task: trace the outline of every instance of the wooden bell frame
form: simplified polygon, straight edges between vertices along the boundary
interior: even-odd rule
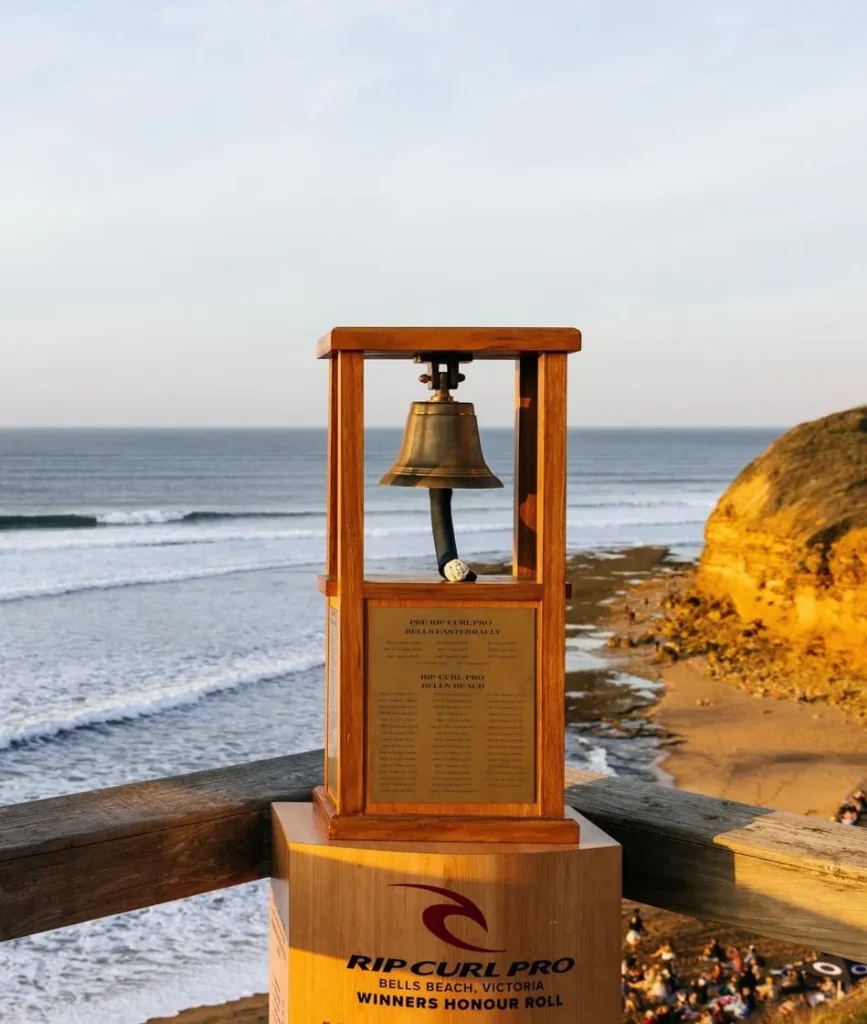
[[[319,589],[327,598],[325,785],[317,788],[313,797],[319,819],[330,839],[435,840],[548,843],[578,843],[578,823],[564,812],[564,748],[567,356],[581,349],[581,333],[573,328],[427,328],[339,327],[318,341],[317,357],[329,360],[329,394],[327,474],[327,572],[319,578]],[[509,359],[516,364],[513,575],[481,577],[474,583],[446,583],[434,572],[425,576],[364,576],[364,367],[365,359],[411,359],[420,353],[472,355],[473,359]],[[371,800],[368,782],[367,619],[370,606],[402,606],[441,608],[520,607],[536,609],[535,799],[521,804],[412,803],[376,804]]]

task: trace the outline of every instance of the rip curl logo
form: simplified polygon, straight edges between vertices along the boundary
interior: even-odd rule
[[[466,918],[477,924],[487,933],[488,927],[484,913],[472,900],[452,890],[430,885],[406,883],[394,883],[392,887],[401,887],[427,891],[454,901],[454,904],[433,904],[425,908],[422,914],[422,921],[426,928],[438,939],[459,949],[479,953],[490,953],[503,952],[503,949],[491,949],[471,944],[453,935],[447,925],[447,918],[452,917],[461,917]]]

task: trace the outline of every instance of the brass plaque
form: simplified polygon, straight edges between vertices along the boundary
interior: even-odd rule
[[[535,802],[535,609],[498,607],[461,609],[453,607],[368,608],[368,681],[369,799],[374,802],[465,803],[509,804]]]
[[[326,770],[327,790],[336,802],[338,787],[337,773],[338,769],[339,732],[338,689],[339,669],[338,646],[338,629],[339,621],[337,608],[330,604],[328,612],[326,715]]]

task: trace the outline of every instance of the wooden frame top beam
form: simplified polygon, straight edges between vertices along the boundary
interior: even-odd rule
[[[569,353],[581,350],[581,331],[572,327],[356,327],[335,327],[317,343],[317,358],[330,358],[339,352],[363,352],[366,358],[413,358],[416,354],[433,352],[467,354],[476,358],[515,359],[519,354],[550,352]]]

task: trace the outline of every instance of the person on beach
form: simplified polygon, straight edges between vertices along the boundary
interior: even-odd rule
[[[744,961],[747,966],[761,968],[765,967],[765,960],[757,952],[754,944],[749,944],[748,951],[744,958]]]
[[[690,992],[683,1003],[680,1007],[681,1019],[686,1022],[697,1022],[701,1020],[702,1014],[702,1004],[699,1000],[696,992]]]
[[[635,950],[640,944],[645,934],[645,927],[639,911],[635,909],[630,918],[628,924],[628,930],[626,936],[626,942],[630,949]]]
[[[744,958],[739,948],[735,946],[731,946],[727,952],[727,958],[732,967],[733,971],[739,976],[743,974],[745,969],[745,965]]]
[[[795,1017],[809,1007],[817,1007],[843,997],[843,987],[832,979],[814,980],[807,970],[818,954],[760,974],[767,962],[752,943],[745,953],[732,944],[725,953],[715,937],[704,948],[704,959],[711,959],[712,966],[691,979],[679,978],[675,968],[677,961],[673,938],[666,938],[646,962],[640,963],[635,955],[627,952],[621,964],[624,1024],[658,1024],[667,1020],[673,1024],[714,1024],[736,1020],[768,1019],[768,1012],[774,1013],[773,1020]],[[680,959],[685,972],[693,966],[689,956]],[[713,952],[723,957],[722,961],[708,955]],[[644,927],[640,919],[631,923]]]
[[[661,975],[665,990],[665,1000],[668,1004],[675,999],[677,991],[677,980],[670,969],[666,967],[661,969]]]
[[[724,980],[721,961],[715,961],[708,974],[708,995],[712,999],[719,995],[724,987]]]
[[[778,1002],[780,997],[780,988],[778,979],[769,973],[765,978],[763,983],[757,986],[756,993],[759,998],[764,1002]]]
[[[650,1000],[655,1003],[662,1003],[666,1001],[669,995],[669,989],[661,972],[656,968],[652,968],[648,973],[645,983],[645,990]]]
[[[854,825],[867,824],[867,792],[859,785],[840,807],[832,820],[847,825]]]
[[[749,1017],[757,1008],[757,1001],[753,989],[749,986],[745,986],[741,989],[740,996],[744,1006],[744,1018]]]
[[[724,951],[716,937],[713,937],[705,947],[702,954],[703,959],[708,960],[714,960],[718,962],[722,962],[726,959]]]
[[[655,952],[651,954],[651,958],[657,958],[666,963],[670,963],[675,960],[676,956],[672,941],[669,937],[663,943]]]
[[[641,1002],[637,994],[628,990],[624,996],[623,1007],[623,1012],[630,1015],[634,1018],[638,1016],[641,1011]]]
[[[719,1001],[716,1001],[711,1008],[709,1018],[710,1024],[727,1024],[727,1017],[722,1005]]]

